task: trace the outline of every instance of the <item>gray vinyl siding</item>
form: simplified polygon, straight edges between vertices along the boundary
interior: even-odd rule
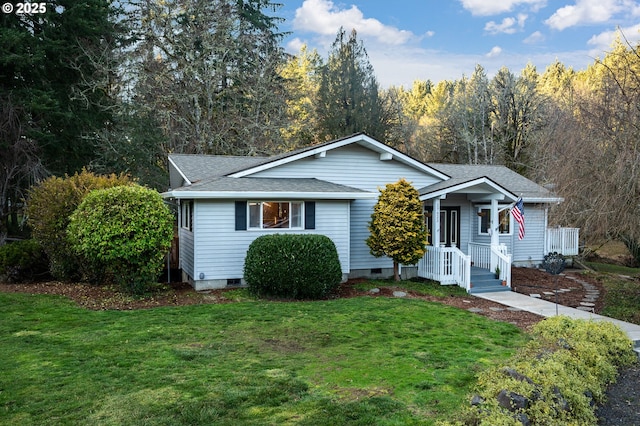
[[[390,258],[384,257],[377,258],[371,255],[366,240],[369,236],[368,224],[371,219],[373,208],[378,199],[371,200],[356,200],[352,202],[351,209],[351,220],[353,225],[351,231],[351,270],[358,270],[376,268],[393,268],[393,262]]]
[[[195,279],[199,279],[200,273],[204,274],[204,280],[218,280],[242,278],[244,262],[247,250],[252,241],[262,235],[274,233],[273,231],[259,230],[235,231],[235,201],[219,200],[196,200],[197,221],[194,225],[198,228],[197,237],[197,255],[195,261]],[[321,234],[331,238],[336,246],[339,256],[343,273],[349,273],[349,227],[348,220],[343,219],[349,217],[349,201],[316,201],[316,230],[279,230],[278,233],[315,234]]]
[[[546,208],[541,205],[537,205],[525,204],[524,208],[525,214],[525,238],[522,240],[518,240],[517,231],[517,223],[514,222],[515,226],[513,238],[513,247],[510,251],[513,255],[513,259],[514,263],[534,266],[542,262],[544,257],[546,230]]]
[[[522,240],[518,240],[518,224],[511,217],[511,233],[508,235],[500,235],[499,242],[506,245],[508,249],[508,253],[512,253],[512,261],[521,265],[534,266],[540,263],[545,255],[544,250],[545,245],[546,223],[546,211],[545,207],[541,205],[525,204],[525,238]],[[490,236],[479,234],[479,220],[477,216],[477,206],[472,206],[468,216],[470,225],[469,230],[471,234],[471,241],[486,244],[491,244]],[[466,246],[462,246],[464,252],[467,250]],[[505,207],[500,204],[500,208]]]
[[[193,278],[194,270],[194,233],[186,229],[179,227],[179,237],[180,241],[179,248],[179,256],[180,262],[179,266],[183,272],[187,274]]]
[[[438,182],[437,178],[395,160],[383,161],[379,160],[379,154],[366,148],[355,145],[351,145],[326,152],[326,158],[308,158],[257,173],[252,177],[274,177],[315,178],[364,190],[378,193],[378,188],[382,188],[388,183],[393,183],[404,177],[409,182],[417,189]],[[369,200],[353,200],[351,206],[351,269],[387,268],[392,267],[392,261],[387,258],[376,258],[371,255],[365,241],[369,235],[368,226],[373,208],[377,200],[377,196]]]
[[[393,183],[403,178],[412,183],[416,189],[441,181],[421,171],[395,160],[383,161],[379,160],[379,154],[368,149],[357,145],[350,145],[329,151],[324,158],[316,158],[312,157],[303,159],[256,173],[252,177],[308,178],[314,178],[357,188],[363,190],[377,192],[378,187],[383,187],[388,183]]]

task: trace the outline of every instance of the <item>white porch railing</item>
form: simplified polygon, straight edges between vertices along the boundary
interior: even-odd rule
[[[485,269],[491,269],[491,265],[495,263],[492,262],[491,245],[489,244],[477,243],[473,242],[468,244],[468,249],[469,255],[474,266]],[[502,245],[496,246],[496,250],[504,255],[508,255],[508,250],[505,244],[500,244]]]
[[[566,256],[579,255],[579,228],[547,228],[545,254],[556,252]]]
[[[454,284],[464,288],[469,292],[470,286],[470,272],[471,262],[470,257],[455,247],[443,247],[427,246],[425,255],[418,263],[418,275],[421,277],[438,281],[442,284]]]
[[[500,270],[499,279],[506,282],[506,286],[510,288],[511,286],[511,255],[506,253],[506,246],[491,246],[492,263]]]
[[[511,256],[508,252],[507,246],[503,244],[497,246],[493,246],[489,244],[473,243],[469,243],[468,248],[469,256],[473,265],[476,267],[489,270],[494,273],[497,267],[500,271],[499,279],[506,281],[507,286],[511,288]]]

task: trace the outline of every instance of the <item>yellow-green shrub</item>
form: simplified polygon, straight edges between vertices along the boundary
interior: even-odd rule
[[[32,230],[32,236],[43,248],[49,259],[49,268],[54,277],[64,280],[74,280],[80,278],[82,274],[82,264],[70,246],[66,234],[69,218],[87,194],[93,190],[123,185],[132,184],[132,179],[124,175],[100,176],[84,170],[80,173],[76,173],[72,176],[58,177],[50,177],[31,189],[28,196],[27,205],[28,222]]]
[[[92,266],[103,269],[112,275],[126,291],[139,294],[146,291],[149,285],[156,281],[163,265],[163,260],[171,243],[173,232],[173,216],[157,191],[135,185],[96,190],[89,193],[71,216],[67,230],[69,240],[76,251],[89,261]]]
[[[547,319],[537,324],[532,330],[532,340],[504,365],[496,367],[482,373],[478,379],[477,391],[483,402],[477,406],[465,409],[454,424],[465,425],[522,425],[516,416],[523,415],[533,424],[595,425],[597,421],[594,412],[594,404],[603,402],[605,388],[615,380],[618,368],[637,361],[631,342],[622,330],[610,322],[575,320],[560,316]],[[498,394],[505,390],[526,397],[530,405],[525,409],[512,411],[500,406],[497,401]]]
[[[394,261],[394,278],[399,281],[398,264],[416,264],[424,255],[426,248],[428,234],[423,217],[423,206],[420,200],[418,191],[405,179],[401,179],[397,182],[388,184],[381,190],[369,223],[370,236],[366,239],[366,243],[370,249],[370,253],[376,257],[387,256]]]

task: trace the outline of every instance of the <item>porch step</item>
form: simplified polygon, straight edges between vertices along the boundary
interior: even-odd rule
[[[506,291],[511,291],[510,287],[504,286],[503,287],[500,279],[496,279],[494,273],[486,269],[476,267],[472,267],[470,280],[471,282],[471,288],[468,292],[472,294],[477,293],[497,292]]]

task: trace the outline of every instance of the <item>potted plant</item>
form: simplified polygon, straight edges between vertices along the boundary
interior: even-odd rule
[[[501,272],[499,267],[497,265],[494,272],[495,274],[495,278],[498,279],[500,278],[500,272]]]

